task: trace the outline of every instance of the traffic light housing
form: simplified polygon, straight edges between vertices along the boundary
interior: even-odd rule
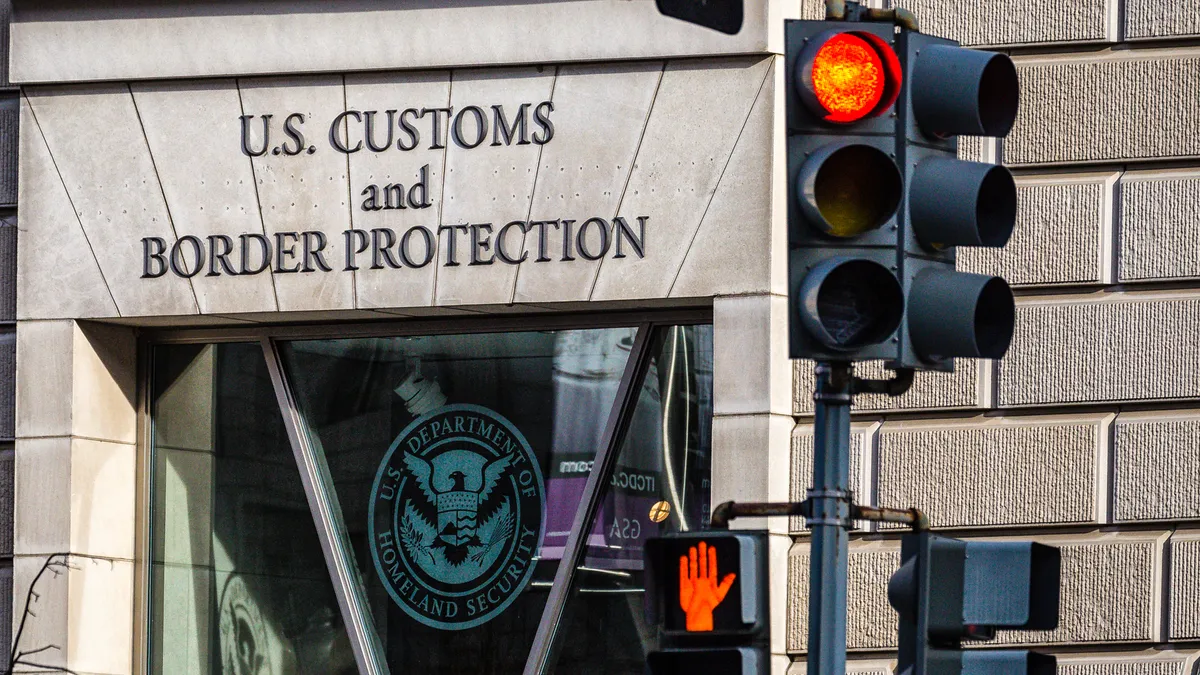
[[[1054,675],[1056,663],[1055,657],[1025,650],[962,650],[962,640],[993,640],[998,629],[1053,630],[1058,626],[1061,566],[1059,549],[1031,542],[968,542],[922,532],[905,536],[902,541],[901,566],[888,583],[888,600],[899,614],[898,675]]]
[[[903,314],[903,290],[897,272],[898,213],[903,196],[903,177],[896,162],[895,120],[891,115],[902,84],[901,65],[893,47],[894,31],[890,24],[811,21],[786,22],[786,109],[789,200],[788,208],[790,331],[791,357],[836,360],[895,357],[895,336]]]
[[[645,596],[647,623],[658,630],[659,648],[647,656],[647,672],[653,675],[694,675],[698,673],[717,675],[766,675],[769,669],[769,614],[767,536],[765,532],[707,530],[678,533],[648,540],[645,549],[646,592]]]
[[[955,246],[1003,246],[1010,237],[1016,217],[1016,193],[1011,174],[1005,167],[957,160],[957,134],[1006,136],[1015,118],[1019,88],[1010,58],[1001,54],[963,49],[951,41],[872,21],[788,21],[785,28],[790,320],[790,357],[832,361],[885,360],[895,367],[951,371],[954,357],[999,358],[1006,352],[1012,335],[1014,312],[1012,293],[1002,278],[955,272]]]
[[[898,367],[951,371],[954,357],[999,359],[1007,351],[1013,332],[1015,309],[1011,291],[1003,278],[957,272],[954,268],[956,246],[1002,247],[1007,243],[1015,225],[1018,198],[1011,173],[1003,166],[957,159],[958,135],[1004,137],[1009,133],[1017,115],[1019,88],[1015,67],[1005,54],[961,48],[955,41],[903,30],[897,36],[897,48],[907,76],[897,104],[898,159],[905,170],[906,192],[901,215],[904,225],[901,266],[907,301],[905,320],[900,331]]]
[[[744,17],[743,0],[656,0],[656,6],[661,14],[699,25],[728,34],[737,34],[741,29]]]

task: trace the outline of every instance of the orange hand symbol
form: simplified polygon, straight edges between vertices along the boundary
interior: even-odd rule
[[[713,631],[713,610],[722,602],[736,578],[736,574],[728,574],[718,583],[717,551],[701,540],[698,551],[696,546],[690,547],[688,556],[680,556],[680,606],[686,614],[686,627],[688,631]]]

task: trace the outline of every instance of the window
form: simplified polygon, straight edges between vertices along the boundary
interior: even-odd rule
[[[327,339],[266,338],[262,342],[158,346],[153,353],[151,671],[155,673],[451,673],[520,674],[534,651],[548,672],[639,672],[653,640],[642,618],[641,547],[651,535],[703,525],[709,510],[709,433],[711,425],[711,326],[642,324],[610,327]],[[577,522],[588,522],[587,535],[570,536]],[[582,637],[602,630],[609,646]]]
[[[610,478],[604,483],[583,559],[579,562],[557,640],[557,661],[552,673],[594,673],[642,675],[646,653],[656,647],[656,637],[646,624],[643,600],[642,552],[647,538],[706,525],[710,514],[711,338],[709,327],[674,327],[659,331],[651,347],[652,358],[644,378]]]
[[[165,346],[155,349],[153,386],[154,472],[152,477],[151,672],[165,675],[291,673],[338,675],[357,672],[312,517],[258,343],[193,346]]]

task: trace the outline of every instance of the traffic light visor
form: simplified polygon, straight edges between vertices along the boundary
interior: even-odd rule
[[[944,45],[931,45],[920,50],[910,74],[913,111],[920,129],[927,135],[939,138],[962,134],[995,137],[1004,137],[1009,133],[1016,119],[1019,99],[1019,83],[1014,65],[1008,55]]]
[[[894,161],[880,149],[867,145],[855,144],[839,145],[835,144],[817,150],[804,162],[797,177],[796,193],[807,221],[828,236],[839,238],[855,237],[880,227],[894,215],[899,205],[902,191],[902,178]]]
[[[813,39],[801,53],[800,62],[795,70],[796,86],[807,107],[820,119],[837,124],[847,124],[880,114],[894,103],[898,95],[902,78],[899,60],[891,46],[873,34],[855,31],[829,31]]]
[[[884,341],[898,328],[903,312],[903,292],[895,275],[883,265],[867,259],[840,257],[827,260],[813,268],[803,280],[799,296],[801,305],[798,309],[806,330],[829,349],[847,351]]]
[[[1015,224],[1017,208],[1017,192],[1011,172],[1003,166],[939,157],[923,160],[916,168],[910,183],[910,213],[913,230],[923,246],[937,250],[950,246],[973,246],[1002,247],[1008,242]]]
[[[928,269],[917,273],[910,290],[907,324],[914,349],[927,361],[957,357],[999,359],[1008,351],[1014,328],[1015,308],[1012,292],[1003,278],[935,269]]]

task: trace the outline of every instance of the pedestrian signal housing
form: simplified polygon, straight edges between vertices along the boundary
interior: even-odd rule
[[[657,628],[660,648],[648,654],[647,669],[653,675],[690,675],[701,672],[716,675],[765,675],[769,669],[769,634],[767,542],[766,532],[710,531],[679,533],[648,540],[645,549],[646,590],[645,600],[648,624]]]
[[[984,542],[956,540],[924,532],[903,537],[900,568],[888,583],[888,601],[899,614],[899,636],[898,675],[1054,675],[1056,663],[1055,657],[1025,650],[962,650],[962,640],[994,640],[997,629],[1053,630],[1058,626],[1061,566],[1059,549],[1032,542]]]

